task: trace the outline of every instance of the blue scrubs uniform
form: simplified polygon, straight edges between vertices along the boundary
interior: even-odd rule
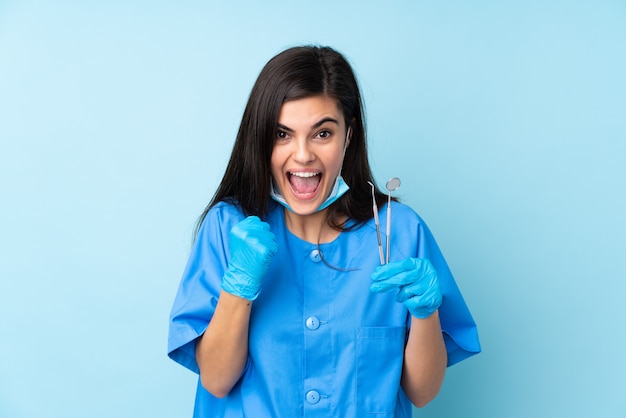
[[[380,264],[374,219],[356,230],[343,232],[333,242],[317,245],[302,240],[287,230],[282,207],[276,205],[265,220],[275,235],[279,249],[264,280],[261,293],[252,305],[249,333],[249,356],[241,378],[225,398],[216,398],[202,388],[198,379],[194,417],[366,417],[411,417],[411,404],[400,385],[404,350],[411,319],[404,305],[395,301],[396,292],[370,293],[370,274]],[[206,329],[213,315],[220,291],[220,283],[229,261],[229,230],[245,216],[233,204],[219,203],[210,210],[203,223],[193,248],[172,308],[169,332],[168,353],[172,359],[199,374],[195,356],[196,340]],[[475,324],[432,234],[419,216],[407,206],[394,202],[391,241],[391,261],[414,257],[428,258],[437,270],[444,300],[439,312],[450,365],[479,352],[480,347]],[[386,206],[380,213],[381,229],[385,232]]]

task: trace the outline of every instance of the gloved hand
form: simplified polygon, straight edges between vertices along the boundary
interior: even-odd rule
[[[373,282],[370,287],[371,292],[383,292],[399,288],[396,301],[405,305],[413,316],[419,318],[426,318],[435,312],[443,302],[436,270],[428,259],[420,258],[409,258],[402,261],[395,262],[377,267],[371,275]]]
[[[268,269],[272,259],[279,249],[274,234],[269,230],[269,225],[255,216],[250,216],[234,225],[230,232],[230,262],[222,280],[221,287],[228,293],[250,300],[256,299],[260,293],[262,280]]]

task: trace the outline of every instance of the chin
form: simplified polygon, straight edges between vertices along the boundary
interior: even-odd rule
[[[292,209],[291,212],[296,215],[302,216],[306,216],[314,214],[319,206],[319,204],[314,206],[304,205],[297,205],[299,206],[290,205],[291,209]]]

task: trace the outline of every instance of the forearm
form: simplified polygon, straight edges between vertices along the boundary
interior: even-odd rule
[[[227,395],[241,375],[246,363],[248,352],[248,335],[251,306],[252,302],[222,291],[216,307],[214,315],[206,331],[200,338],[196,347],[196,357],[200,372],[201,381],[204,388],[217,397],[223,397]]]
[[[435,311],[432,315],[424,319],[420,319],[413,317],[408,340],[405,350],[405,354],[401,384],[405,392],[413,404],[419,407],[423,407],[437,395],[443,382],[447,363],[447,354],[441,330],[438,311]]]

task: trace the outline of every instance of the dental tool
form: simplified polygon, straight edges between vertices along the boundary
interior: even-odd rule
[[[389,263],[390,251],[390,245],[391,223],[391,192],[397,190],[400,186],[401,183],[399,178],[394,177],[387,181],[386,186],[388,196],[387,209],[386,237],[386,259],[385,264]]]
[[[368,181],[368,184],[372,187],[373,210],[374,217],[377,234],[378,245],[380,261],[381,265],[385,264],[381,236],[379,218],[378,213],[378,209],[375,196],[375,187],[372,182]]]

